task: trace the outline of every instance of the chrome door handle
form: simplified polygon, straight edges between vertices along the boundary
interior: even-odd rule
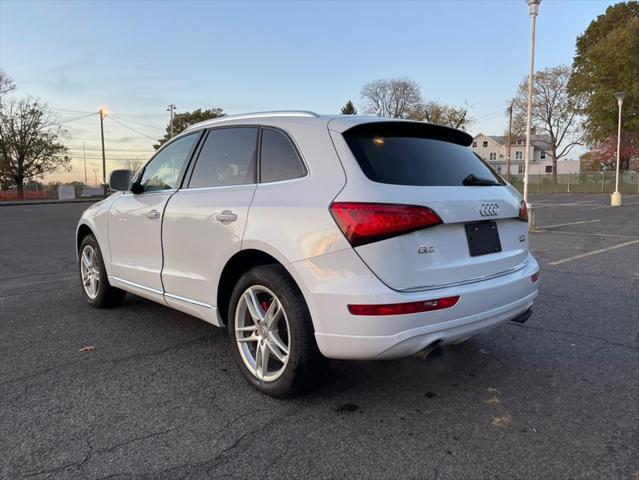
[[[154,209],[149,211],[145,214],[147,218],[152,219],[156,219],[160,217],[160,212]]]
[[[229,210],[226,210],[221,213],[217,215],[215,217],[217,221],[224,224],[227,223],[231,223],[236,221],[237,219],[237,215]]]

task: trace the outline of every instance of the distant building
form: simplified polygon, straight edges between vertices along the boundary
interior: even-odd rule
[[[481,133],[473,137],[472,150],[485,160],[502,175],[506,175],[507,145],[507,136],[491,136]],[[531,137],[529,173],[535,175],[553,173],[552,152],[549,136],[533,134]],[[511,145],[511,154],[510,171],[511,175],[524,175],[525,148],[525,137],[513,137]],[[557,165],[557,174],[580,173],[580,162],[569,160],[558,160]]]

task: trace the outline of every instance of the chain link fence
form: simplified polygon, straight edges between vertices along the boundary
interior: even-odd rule
[[[616,172],[592,172],[568,174],[557,174],[556,182],[552,174],[533,174],[529,176],[529,193],[611,193],[615,191],[615,184]],[[626,194],[639,193],[639,173],[632,171],[627,171],[619,174],[619,191]],[[511,178],[511,184],[521,192],[523,192],[523,175],[513,175]]]

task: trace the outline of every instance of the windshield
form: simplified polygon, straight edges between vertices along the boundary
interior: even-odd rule
[[[360,125],[345,132],[344,137],[363,172],[371,180],[381,183],[418,186],[479,186],[504,185],[503,181],[484,161],[477,157],[469,147],[454,142],[461,141],[458,137],[443,135],[446,131],[427,124],[422,124],[395,122],[381,122]]]

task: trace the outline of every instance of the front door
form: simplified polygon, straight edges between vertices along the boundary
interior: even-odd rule
[[[130,192],[122,193],[114,202],[109,212],[109,223],[108,227],[111,258],[111,274],[115,284],[124,284],[141,293],[145,291],[150,294],[163,295],[163,288],[160,276],[163,262],[161,236],[163,216],[167,202],[178,188],[189,158],[199,137],[199,133],[194,133],[177,139],[161,149],[145,167],[138,181],[142,189],[141,193],[134,194]]]

